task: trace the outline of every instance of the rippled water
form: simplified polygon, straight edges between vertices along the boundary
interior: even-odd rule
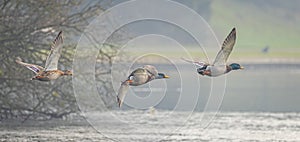
[[[218,114],[208,127],[204,129],[201,126],[201,116],[204,114],[199,112],[194,113],[189,119],[185,117],[187,112],[179,112],[161,111],[155,110],[155,112],[130,110],[131,111],[123,111],[109,112],[115,114],[122,115],[126,118],[131,118],[131,120],[123,121],[122,123],[126,122],[128,125],[121,125],[117,122],[111,123],[107,120],[102,121],[104,122],[101,130],[96,130],[85,122],[63,122],[59,121],[43,122],[28,122],[23,125],[1,122],[0,141],[127,141],[134,141],[138,142],[142,141],[146,142],[155,141],[172,141],[176,142],[187,141],[290,141],[300,141],[300,113],[255,113],[223,112]],[[104,114],[95,114],[95,116],[100,116]],[[174,117],[169,117],[171,112]],[[104,126],[106,122],[108,127]],[[181,123],[185,121],[187,123]],[[134,122],[136,125],[132,125]],[[94,126],[96,128],[100,127]]]

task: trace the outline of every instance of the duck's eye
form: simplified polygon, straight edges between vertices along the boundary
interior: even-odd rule
[[[133,76],[130,76],[129,79],[132,80],[133,80]]]

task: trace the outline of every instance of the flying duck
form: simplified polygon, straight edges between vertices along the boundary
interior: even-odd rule
[[[187,62],[192,63],[197,66],[198,66],[197,71],[199,74],[208,76],[213,77],[219,76],[227,73],[233,70],[245,69],[240,64],[236,63],[226,64],[227,60],[231,52],[236,41],[236,30],[234,27],[232,30],[226,38],[223,43],[221,49],[218,53],[213,63],[214,64],[207,64],[209,63],[190,61],[184,58],[183,60]]]
[[[35,76],[30,79],[32,80],[47,81],[54,80],[60,77],[61,76],[68,75],[72,75],[72,71],[68,70],[63,70],[65,71],[59,70],[57,69],[58,61],[59,60],[62,49],[63,39],[62,35],[62,31],[61,30],[53,42],[51,46],[51,49],[49,54],[46,60],[45,67],[43,67],[36,65],[23,62],[22,63],[22,59],[19,57],[17,57],[16,62],[17,63],[23,66],[24,66],[35,73]]]
[[[146,65],[142,68],[138,68],[133,71],[128,77],[126,80],[121,83],[121,87],[119,88],[118,93],[117,99],[119,107],[121,107],[126,94],[128,90],[129,86],[137,86],[148,83],[150,81],[157,79],[169,78],[169,76],[168,76],[163,73],[158,73],[157,69],[154,66],[150,65]]]

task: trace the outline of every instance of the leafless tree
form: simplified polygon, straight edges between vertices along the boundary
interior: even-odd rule
[[[17,57],[21,57],[26,61],[34,64],[43,65],[49,51],[51,42],[54,37],[60,30],[64,31],[65,39],[63,52],[59,62],[59,68],[64,69],[71,69],[72,65],[72,60],[74,53],[75,45],[80,34],[93,18],[105,10],[105,7],[109,7],[111,1],[107,0],[88,1],[58,0],[51,1],[35,0],[4,0],[0,2],[0,78],[0,119],[19,118],[23,120],[32,119],[40,119],[63,118],[72,113],[76,113],[78,109],[75,98],[73,94],[71,78],[63,77],[53,82],[42,82],[29,80],[33,74],[28,70],[18,65],[14,62]],[[103,50],[99,51],[99,58],[102,64],[107,66],[98,75],[110,74],[110,67],[117,48],[108,46],[109,50]],[[111,85],[108,80],[99,78],[98,80],[103,86],[100,90],[107,98],[108,105],[112,103],[111,90]]]

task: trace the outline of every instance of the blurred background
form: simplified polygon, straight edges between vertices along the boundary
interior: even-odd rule
[[[228,1],[210,0],[178,2],[192,9],[202,16],[209,24],[221,43],[233,27],[237,27],[237,42],[228,62],[238,62],[247,68],[242,71],[233,72],[228,75],[226,92],[221,110],[226,111],[273,111],[286,112],[293,111],[298,112],[300,108],[298,91],[300,62],[300,39],[300,16],[299,1],[291,0],[287,2],[279,0],[272,0],[262,1],[258,0],[246,1],[232,0]],[[64,50],[60,59],[59,69],[72,69],[72,60],[79,37],[84,28],[99,14],[123,1],[70,1],[56,2],[16,1],[5,0],[0,3],[1,7],[1,53],[0,77],[1,81],[0,104],[1,119],[18,118],[35,118],[34,116],[49,118],[55,117],[59,118],[78,111],[75,99],[72,91],[71,78],[64,77],[53,82],[45,82],[29,81],[33,73],[25,68],[17,65],[14,61],[17,57],[23,58],[26,62],[43,65],[53,39],[60,30],[64,30]],[[208,62],[204,53],[178,27],[155,21],[143,21],[128,24],[111,37],[108,42],[120,47],[116,47],[111,45],[99,52],[96,72],[99,76],[99,90],[108,107],[114,106],[115,93],[109,80],[105,80],[102,76],[110,73],[110,67],[114,61],[114,57],[122,54],[117,54],[118,50],[127,42],[139,36],[154,33],[168,36],[174,39],[178,39],[185,43],[185,47],[191,54],[193,59]],[[168,58],[179,58],[183,52],[174,48],[163,47],[164,41],[157,40],[155,47],[148,47],[150,41],[133,48],[134,54],[138,55],[149,48],[153,48],[161,53],[165,53]],[[140,64],[155,64],[163,68],[162,72],[172,73],[172,69],[165,65],[163,59],[147,57],[147,61],[141,61]],[[176,95],[166,97],[157,107],[163,109],[171,109],[180,93]],[[200,112],[205,105],[206,100],[209,94],[209,86],[204,86],[197,108]],[[185,73],[194,73],[194,69],[189,68]],[[167,90],[178,90],[179,86],[174,86]],[[216,55],[208,49],[208,54]],[[127,71],[122,75],[125,80]]]
[[[300,0],[285,1],[281,0],[253,0],[249,1],[231,0],[194,0],[186,1],[174,0],[192,9],[202,16],[208,23],[221,44],[233,27],[237,28],[237,41],[229,58],[229,63],[236,62],[244,66],[245,70],[233,71],[226,75],[226,89],[220,112],[261,112],[300,113],[300,107],[299,101],[300,67]],[[41,82],[29,80],[34,74],[29,70],[15,63],[15,58],[20,57],[26,62],[43,66],[49,51],[51,43],[61,29],[64,33],[64,46],[62,55],[59,61],[59,69],[72,69],[72,62],[80,36],[85,29],[94,18],[108,9],[124,1],[120,0],[73,1],[69,0],[62,1],[8,0],[1,0],[0,6],[0,123],[9,120],[18,120],[22,121],[31,120],[71,119],[75,116],[80,115],[72,87],[72,77],[63,77],[51,82]],[[118,80],[125,80],[129,71],[146,64],[155,65],[159,71],[169,74],[172,78],[162,83],[156,82],[131,89],[136,95],[146,96],[150,94],[149,86],[157,86],[156,92],[167,90],[164,98],[158,103],[152,106],[158,110],[173,110],[180,95],[190,95],[181,93],[180,75],[176,69],[176,65],[186,69],[180,74],[188,74],[188,79],[198,77],[201,83],[198,101],[195,111],[199,112],[203,111],[209,96],[211,81],[208,77],[198,76],[195,68],[181,61],[183,49],[170,47],[167,40],[152,38],[143,38],[135,39],[143,35],[152,34],[163,35],[184,43],[184,47],[191,55],[191,59],[198,61],[210,62],[205,54],[183,30],[171,24],[151,20],[149,21],[139,21],[126,25],[114,33],[107,41],[103,49],[99,50],[95,69],[97,85],[99,94],[103,100],[107,109],[118,110],[115,98],[119,83],[113,84],[110,77],[113,72],[112,67],[115,63],[125,63],[136,59],[131,68],[120,71],[118,75]],[[139,54],[145,54],[150,49],[165,56],[147,55],[140,58]],[[216,52],[208,49],[207,54],[214,56]],[[107,22],[113,24],[115,17],[111,17],[111,21]],[[190,84],[189,90],[195,90],[194,86]],[[133,109],[125,104],[123,109]],[[164,83],[168,85],[160,88]],[[186,100],[187,107],[190,100]],[[130,102],[130,96],[126,100]]]
[[[148,20],[137,21],[123,26],[112,34],[103,45],[97,57],[95,69],[95,77],[97,84],[97,90],[103,102],[103,107],[97,108],[95,104],[87,101],[85,105],[94,110],[112,113],[114,117],[118,116],[130,123],[144,125],[143,130],[137,129],[128,129],[118,124],[114,124],[103,121],[103,127],[113,136],[130,141],[147,141],[167,136],[174,136],[172,141],[199,141],[203,140],[230,141],[272,141],[276,140],[299,141],[300,83],[300,0],[253,0],[249,1],[231,0],[194,0],[186,1],[174,0],[184,6],[188,7],[201,15],[211,28],[219,42],[220,45],[234,26],[237,30],[237,41],[227,63],[238,62],[246,69],[231,72],[226,75],[226,87],[219,113],[209,129],[204,133],[199,124],[208,101],[212,85],[211,78],[198,75],[194,66],[180,60],[181,56],[197,61],[212,62],[217,52],[206,47],[199,47],[192,37],[179,27],[162,21]],[[58,68],[72,70],[72,66],[77,44],[84,33],[85,28],[98,16],[108,9],[126,1],[120,0],[53,1],[21,0],[1,0],[0,6],[0,124],[6,126],[0,128],[1,140],[21,141],[34,139],[38,140],[53,141],[53,137],[60,136],[56,141],[65,141],[76,136],[76,139],[106,141],[110,139],[100,135],[87,124],[78,106],[74,95],[71,77],[63,77],[51,82],[29,81],[34,74],[29,70],[15,63],[15,58],[20,57],[26,62],[43,66],[53,40],[59,31],[63,30],[64,44]],[[139,110],[125,103],[121,110],[117,107],[116,93],[121,81],[126,79],[129,72],[145,64],[151,64],[156,66],[159,71],[172,77],[164,81],[159,80],[140,86],[132,87],[128,93],[125,101],[149,106],[150,109]],[[35,120],[54,120],[56,124],[60,120],[73,120],[78,118],[84,122],[84,127],[75,127],[73,122],[71,127],[45,127],[45,122]],[[190,104],[196,101],[195,112],[188,122],[183,124],[187,129],[173,133],[187,118],[183,117],[186,110],[192,111]],[[153,95],[155,99],[160,100],[153,103],[134,101],[133,94],[142,98]],[[183,96],[187,98],[176,113],[172,112],[179,98]],[[111,29],[118,17],[109,17],[112,18],[101,25]],[[182,93],[182,76],[191,81],[185,84],[186,93]],[[27,121],[33,122],[28,125],[41,125],[41,128],[35,128],[23,127]],[[179,20],[185,20],[180,12],[174,14]],[[111,120],[110,114],[100,119],[95,120]],[[16,130],[9,129],[11,125],[17,125]],[[199,79],[200,85],[196,84],[192,79]],[[191,55],[186,57],[184,52],[188,51]],[[129,130],[121,134],[115,131]],[[178,41],[184,48],[176,43],[173,41]],[[201,48],[206,48],[205,53]],[[197,95],[197,100],[192,96]]]

